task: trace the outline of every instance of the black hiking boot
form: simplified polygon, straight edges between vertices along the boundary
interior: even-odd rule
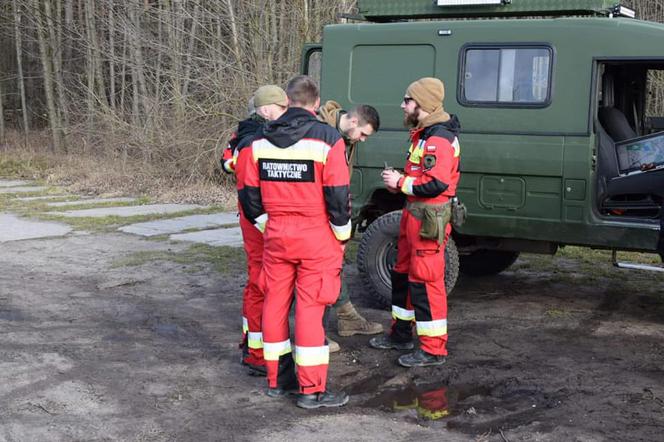
[[[243,361],[241,364],[247,368],[247,373],[251,376],[261,377],[265,377],[267,374],[267,370],[265,366],[263,366],[247,363]]]
[[[415,352],[403,355],[398,358],[398,363],[402,366],[410,368],[411,367],[421,367],[442,365],[446,362],[446,358],[443,356],[439,356],[430,354],[418,348]]]
[[[266,391],[267,396],[274,398],[284,397],[284,396],[297,394],[299,391],[299,387],[297,383],[293,384],[290,384],[286,386],[280,386],[273,388],[268,387]]]
[[[349,397],[346,393],[342,392],[333,393],[328,391],[310,394],[300,394],[296,405],[301,408],[308,409],[314,409],[324,407],[340,407],[348,403]]]
[[[414,344],[412,341],[402,342],[397,342],[392,339],[389,335],[382,335],[369,339],[369,346],[376,349],[386,349],[407,350],[411,350],[414,348]]]

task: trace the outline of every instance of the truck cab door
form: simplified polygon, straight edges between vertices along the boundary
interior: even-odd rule
[[[301,65],[300,70],[301,74],[308,75],[316,80],[320,85],[321,75],[322,51],[322,44],[318,43],[313,44],[305,44],[302,51]]]

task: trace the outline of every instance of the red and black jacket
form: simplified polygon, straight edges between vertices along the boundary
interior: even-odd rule
[[[238,158],[238,193],[241,206],[246,217],[259,227],[269,217],[284,215],[300,215],[310,218],[311,222],[327,219],[335,235],[341,241],[349,239],[351,230],[348,165],[346,161],[344,141],[337,130],[317,120],[314,114],[301,108],[290,108],[282,117],[267,124],[261,134],[251,144],[251,149],[241,149]]]
[[[221,162],[223,170],[230,174],[235,173],[235,169],[239,147],[249,145],[258,132],[263,126],[266,120],[254,113],[252,116],[239,122],[237,130],[232,135],[227,146],[222,153]]]
[[[428,127],[412,130],[410,136],[411,143],[405,167],[404,166],[405,176],[399,180],[398,186],[403,193],[407,195],[407,201],[420,201],[430,203],[441,203],[445,202],[455,195],[460,175],[459,163],[460,157],[460,145],[457,137],[460,130],[460,125],[457,117],[453,115],[450,120],[444,123],[438,123]]]

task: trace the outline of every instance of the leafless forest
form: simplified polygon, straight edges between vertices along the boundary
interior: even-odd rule
[[[214,176],[214,157],[238,118],[244,115],[246,99],[258,85],[269,83],[282,84],[298,70],[302,43],[319,41],[323,25],[340,21],[339,14],[356,12],[356,0],[0,0],[0,116],[0,141],[7,140],[6,145],[53,155],[103,158],[117,164],[143,164],[171,179],[193,181],[208,180]],[[664,0],[632,0],[624,3],[635,7],[640,18],[664,22]]]

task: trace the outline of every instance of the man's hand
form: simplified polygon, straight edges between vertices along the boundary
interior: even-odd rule
[[[387,190],[393,193],[397,193],[399,191],[398,187],[398,183],[402,176],[398,171],[391,169],[384,169],[381,174],[385,186],[386,186]]]

